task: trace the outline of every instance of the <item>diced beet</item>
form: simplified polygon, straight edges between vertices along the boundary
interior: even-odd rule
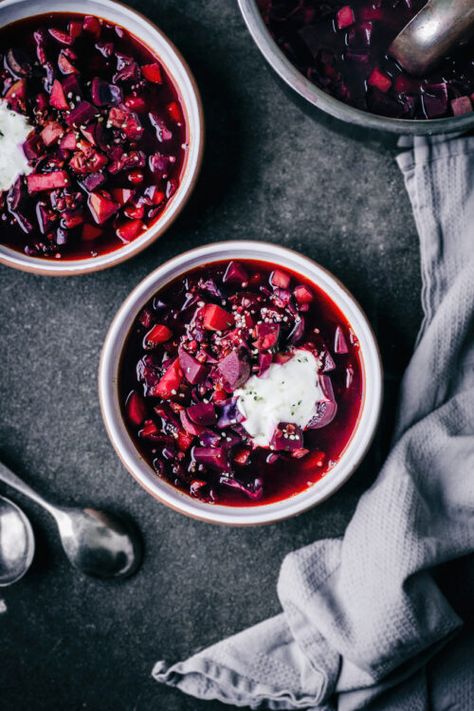
[[[170,398],[177,393],[179,387],[182,381],[183,376],[183,372],[180,365],[179,358],[176,358],[168,368],[164,375],[163,375],[155,389],[156,396],[166,399]]]
[[[102,30],[102,26],[100,21],[96,16],[86,15],[83,21],[83,27],[84,31],[93,35],[97,39],[99,39]]]
[[[207,403],[201,402],[187,408],[186,412],[189,418],[195,423],[202,426],[207,426],[212,425],[216,422],[217,418],[215,407],[212,403]]]
[[[252,451],[249,447],[242,446],[237,449],[233,454],[233,459],[235,463],[241,466],[245,466],[249,464]]]
[[[146,80],[156,84],[161,84],[163,80],[162,75],[161,68],[157,62],[141,66],[141,71]]]
[[[202,382],[208,375],[210,369],[203,365],[183,349],[179,350],[179,361],[186,380],[193,385]]]
[[[166,178],[169,170],[170,162],[170,156],[165,155],[159,152],[149,155],[149,168],[151,172],[155,173],[157,177],[162,179]]]
[[[303,448],[303,433],[300,427],[292,423],[280,423],[275,430],[271,442],[271,447],[278,451],[287,451],[291,452]]]
[[[189,416],[185,410],[181,410],[179,414],[182,426],[186,432],[190,435],[195,436],[199,436],[205,431],[205,427],[194,422]]]
[[[146,350],[150,350],[168,341],[172,338],[173,334],[171,330],[165,325],[161,324],[156,324],[147,333],[144,337],[143,346]]]
[[[36,174],[34,173],[27,176],[27,182],[28,192],[32,194],[37,192],[54,190],[54,189],[66,187],[69,183],[68,175],[65,171],[57,171],[46,174]]]
[[[99,238],[103,233],[101,229],[91,224],[84,224],[81,235],[83,240],[87,241],[91,241]]]
[[[120,205],[124,205],[135,196],[135,191],[131,189],[125,188],[113,188],[111,193],[115,201],[119,203]]]
[[[129,140],[135,141],[140,139],[143,134],[143,127],[137,114],[131,111],[117,107],[113,107],[109,113],[109,121],[110,125],[121,130]]]
[[[71,21],[68,26],[68,31],[73,41],[73,42],[82,34],[83,28],[83,23],[75,20],[76,21]]]
[[[44,155],[46,148],[42,139],[40,135],[35,133],[30,135],[27,139],[23,145],[23,150],[27,159],[30,161],[34,161],[39,159]]]
[[[61,225],[68,229],[73,229],[83,224],[85,220],[84,214],[82,210],[72,211],[69,210],[62,213]]]
[[[245,284],[248,280],[248,275],[242,264],[236,261],[231,261],[228,266],[223,277],[223,283],[234,283]]]
[[[62,30],[55,28],[50,28],[48,31],[51,36],[59,43],[66,46],[70,46],[73,44],[74,38],[68,33]]]
[[[194,436],[186,431],[180,430],[177,437],[178,446],[181,451],[187,451],[192,445],[194,440]]]
[[[85,124],[94,119],[96,115],[96,108],[92,104],[87,101],[81,101],[65,118],[66,122],[69,126]]]
[[[107,193],[99,191],[90,194],[88,198],[88,207],[96,223],[100,225],[104,223],[114,215],[120,209],[120,205],[112,200],[111,196]]]
[[[123,93],[121,88],[106,81],[96,76],[92,81],[91,90],[92,101],[97,107],[110,106],[120,104],[123,100]]]
[[[451,101],[451,108],[454,115],[457,116],[472,112],[473,106],[471,100],[469,96],[461,96]]]
[[[347,354],[349,351],[349,349],[345,336],[341,327],[338,325],[335,331],[334,346],[334,352],[337,354]]]
[[[180,123],[183,119],[182,118],[182,114],[181,109],[179,105],[175,100],[167,105],[166,109],[168,114],[172,120],[176,123]]]
[[[243,385],[247,381],[250,376],[251,368],[247,357],[234,351],[233,351],[225,357],[219,362],[217,367],[223,379],[225,387],[231,392]]]
[[[260,351],[269,350],[277,345],[280,333],[280,326],[276,323],[266,323],[262,322],[257,324],[256,329],[256,334],[257,338],[254,345]]]
[[[147,105],[146,101],[143,97],[133,96],[127,96],[124,101],[126,107],[132,111],[139,113],[145,113],[147,110]]]
[[[438,118],[445,115],[448,109],[448,91],[446,82],[440,82],[442,83],[428,85],[422,94],[421,99],[424,112],[428,119]]]
[[[230,470],[230,466],[227,449],[223,447],[194,447],[192,451],[192,455],[195,462],[197,463],[218,471],[225,472]]]
[[[203,323],[204,329],[215,331],[226,331],[234,324],[234,320],[231,314],[218,305],[212,304],[208,304],[202,308]]]
[[[48,147],[58,142],[64,133],[64,129],[58,122],[54,121],[49,121],[42,130],[40,135],[43,142],[46,147]]]
[[[81,187],[88,192],[92,192],[96,190],[104,183],[106,179],[104,173],[91,173],[85,177],[81,182]]]
[[[291,281],[291,277],[286,273],[281,270],[277,269],[273,271],[270,277],[270,283],[272,287],[284,289],[288,289],[290,285]]]
[[[67,98],[70,95],[75,98],[78,97],[82,97],[83,91],[80,83],[79,82],[78,77],[73,74],[70,74],[63,79],[62,83],[64,91]]]
[[[63,86],[59,80],[55,80],[52,87],[50,95],[50,105],[59,110],[67,110],[69,107],[69,105],[64,92]]]
[[[314,296],[312,292],[307,286],[303,285],[298,285],[293,291],[294,296],[298,304],[302,305],[311,303],[314,299]]]
[[[377,88],[380,92],[386,93],[390,89],[392,84],[392,80],[385,74],[379,69],[375,67],[370,75],[368,79],[368,85]]]
[[[126,402],[126,409],[127,415],[132,424],[136,426],[140,426],[146,418],[146,406],[142,397],[134,390],[129,395]]]
[[[90,145],[79,144],[80,151],[76,151],[69,162],[69,166],[76,174],[81,176],[100,172],[104,168],[108,161],[107,157],[103,154],[96,150]]]
[[[321,358],[323,366],[322,368],[322,372],[325,373],[335,370],[336,366],[335,362],[328,350],[323,350],[321,354]]]
[[[345,29],[355,23],[355,17],[353,9],[347,5],[339,9],[336,16],[337,26],[339,30]]]
[[[136,219],[134,220],[130,220],[119,225],[116,230],[117,235],[123,242],[127,243],[133,240],[140,234],[145,230],[145,224],[140,220]]]

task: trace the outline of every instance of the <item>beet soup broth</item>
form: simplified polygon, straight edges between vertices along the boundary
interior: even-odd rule
[[[54,13],[21,20],[0,29],[0,52],[2,56],[0,75],[1,111],[12,110],[6,118],[26,117],[31,131],[22,147],[29,165],[13,184],[0,193],[0,243],[32,256],[56,259],[81,259],[113,251],[137,238],[158,219],[178,188],[187,149],[187,133],[180,101],[172,82],[159,58],[125,29],[93,16]]]
[[[126,340],[119,368],[119,393],[124,421],[136,448],[160,478],[204,502],[236,506],[267,504],[299,494],[326,475],[340,459],[356,428],[363,401],[363,369],[357,339],[345,317],[328,296],[306,278],[269,263],[245,259],[231,262],[215,262],[192,270],[163,287],[139,313]]]
[[[426,76],[414,77],[405,72],[387,53],[392,41],[425,4],[427,0],[351,0],[345,3],[338,0],[256,0],[263,18],[278,46],[301,73],[320,88],[342,101],[361,110],[393,118],[412,119],[436,119],[470,112],[473,108],[474,94],[474,40],[459,46]]]

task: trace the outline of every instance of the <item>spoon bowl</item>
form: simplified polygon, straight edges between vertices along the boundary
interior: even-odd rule
[[[35,548],[35,541],[33,532],[30,522],[21,509],[8,499],[0,496],[0,587],[6,587],[20,580],[26,573],[30,567],[33,560]]]
[[[140,540],[133,527],[122,519],[117,518],[105,512],[90,508],[81,509],[69,508],[58,508],[55,516],[64,550],[71,564],[77,569],[88,575],[99,578],[120,578],[127,577],[133,574],[139,566],[142,554]]]

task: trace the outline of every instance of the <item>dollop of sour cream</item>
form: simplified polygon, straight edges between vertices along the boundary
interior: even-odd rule
[[[262,376],[252,376],[243,387],[235,391],[238,409],[245,419],[242,424],[257,446],[269,446],[276,428],[281,422],[292,423],[304,429],[316,413],[316,404],[324,398],[318,379],[320,363],[310,351],[298,349],[290,360],[281,364],[273,363]]]
[[[0,191],[4,191],[9,190],[19,177],[31,173],[32,168],[29,164],[22,147],[32,129],[26,117],[10,109],[5,101],[0,101]]]

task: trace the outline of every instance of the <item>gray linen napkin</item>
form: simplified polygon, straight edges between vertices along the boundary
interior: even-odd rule
[[[393,449],[374,485],[361,499],[343,539],[319,541],[289,555],[283,562],[277,590],[284,612],[170,667],[159,661],[153,671],[154,678],[201,699],[216,699],[238,706],[275,709],[406,709],[416,711],[428,708],[474,710],[474,645],[463,639],[470,667],[458,674],[448,691],[438,678],[419,675],[425,664],[446,644],[452,658],[453,635],[463,625],[436,582],[432,572],[438,565],[474,552],[474,138],[458,138],[442,141],[418,138],[398,158],[419,230],[423,281],[422,300],[425,317],[415,353],[403,381]],[[437,685],[439,705],[433,695]]]

